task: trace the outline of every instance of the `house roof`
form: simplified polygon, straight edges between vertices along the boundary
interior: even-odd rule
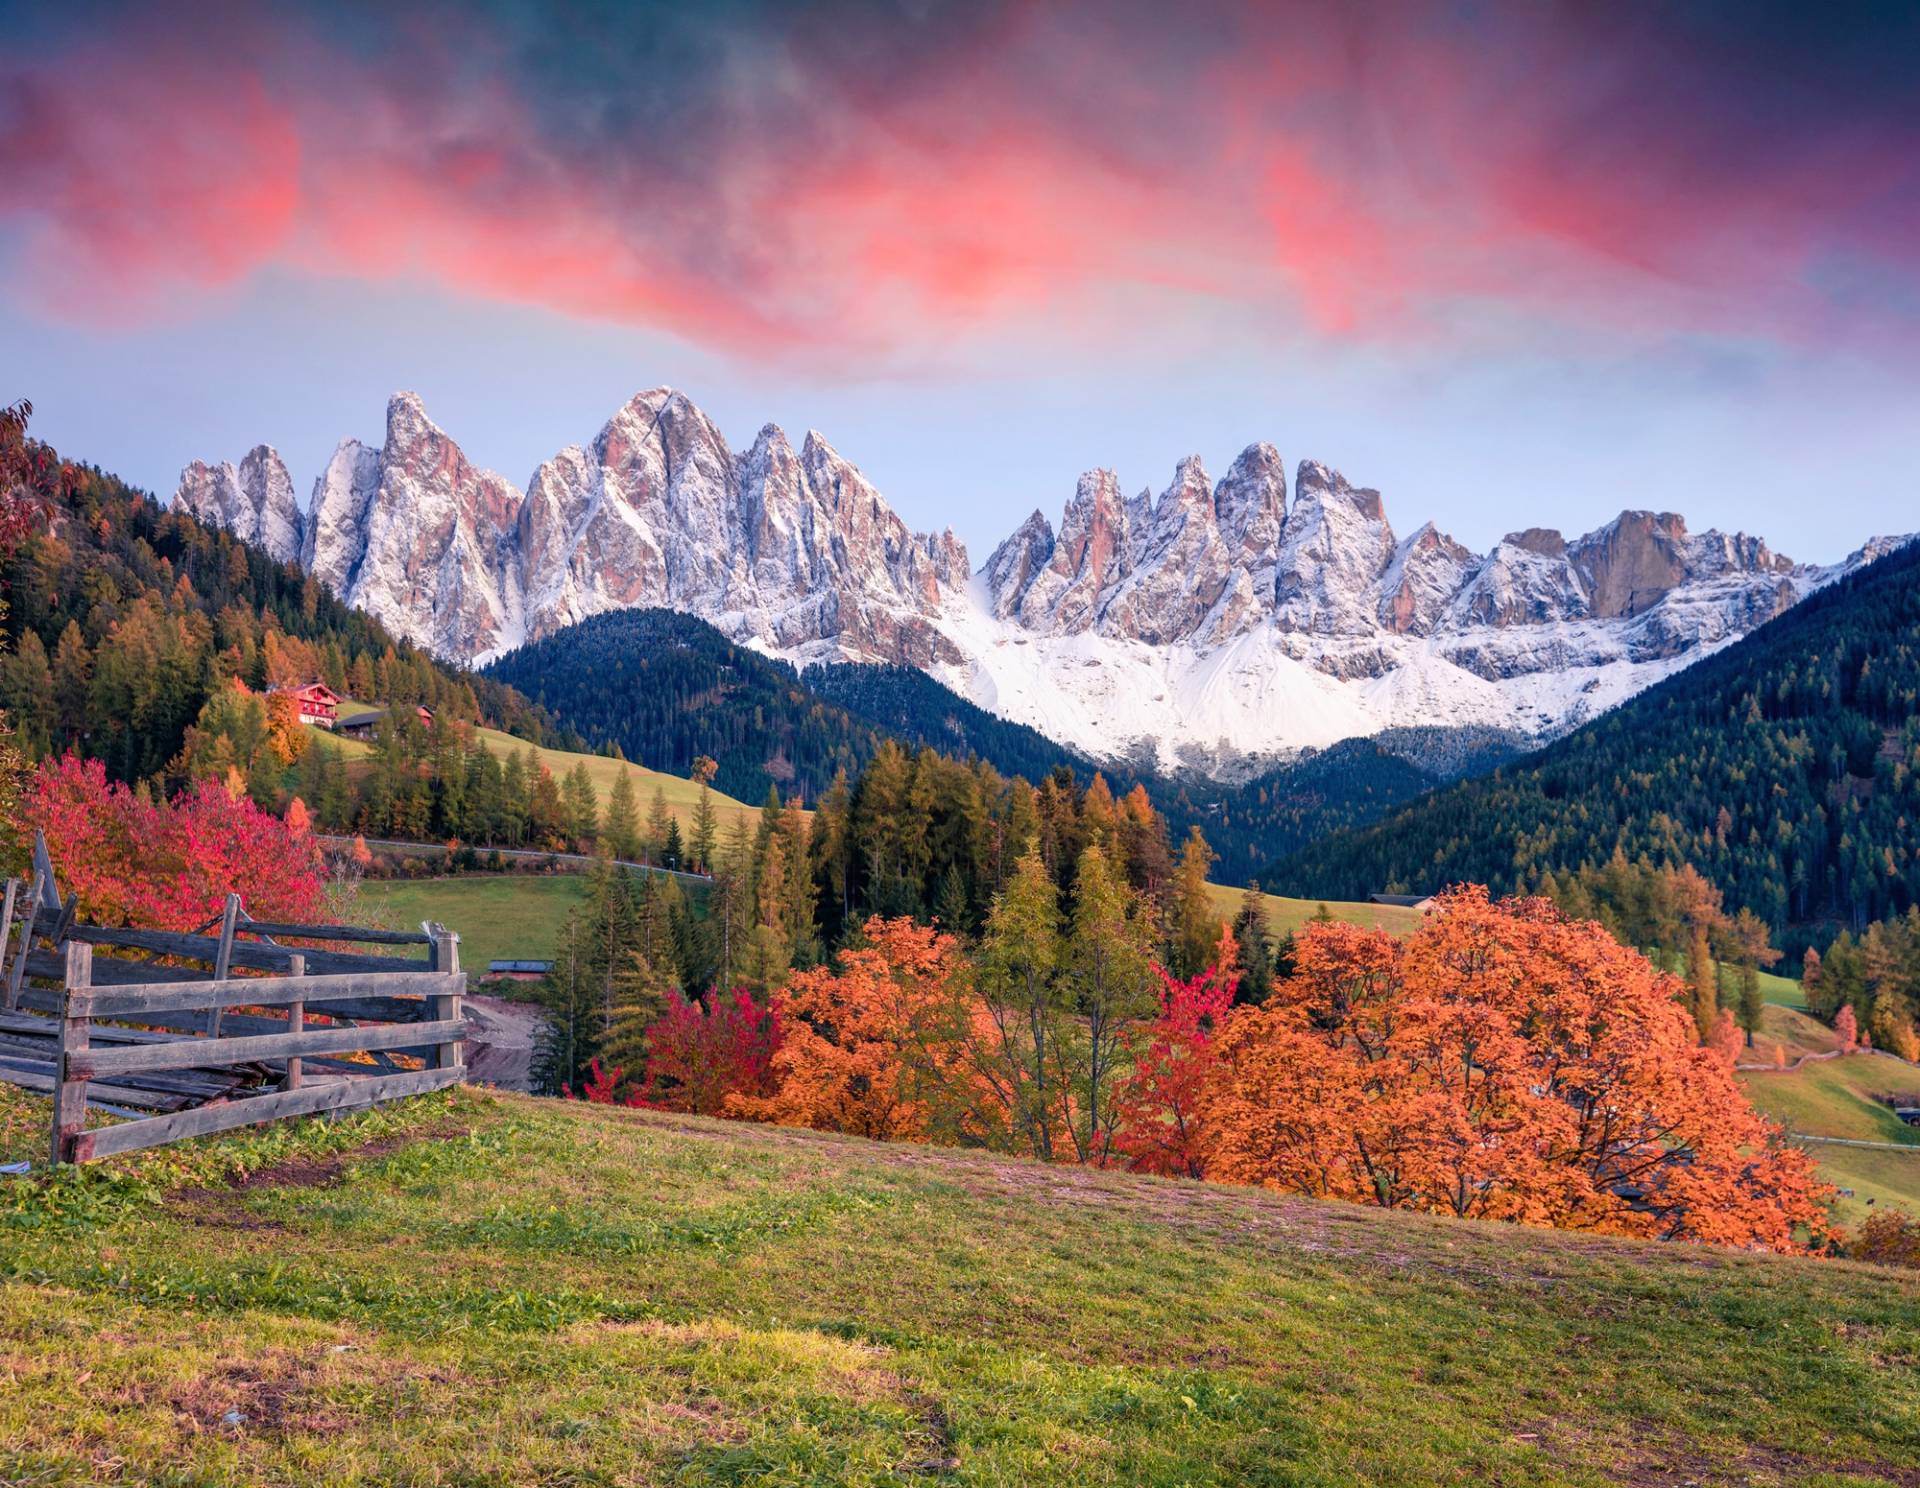
[[[497,959],[489,962],[488,973],[532,972],[544,974],[550,970],[553,964],[550,960],[505,960]]]
[[[1369,896],[1369,902],[1384,906],[1416,908],[1426,905],[1431,899],[1432,895],[1414,895],[1374,894]]]

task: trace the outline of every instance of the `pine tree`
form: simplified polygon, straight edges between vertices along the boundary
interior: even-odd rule
[[[553,964],[535,995],[549,1017],[536,1049],[532,1074],[536,1089],[545,1094],[559,1094],[567,1087],[578,1087],[587,1076],[590,1063],[598,1055],[605,1025],[605,1016],[596,980],[589,962],[589,942],[581,913],[576,908],[567,914],[554,950]]]
[[[971,932],[970,911],[965,883],[957,865],[949,865],[940,881],[933,907],[933,920],[938,927],[956,935],[964,936]]]
[[[604,838],[614,857],[628,861],[639,859],[641,849],[641,827],[631,770],[622,768],[618,771],[609,798],[603,830]]]
[[[1243,893],[1239,910],[1233,924],[1233,932],[1240,951],[1242,974],[1236,994],[1236,1001],[1255,1004],[1264,1003],[1271,989],[1273,978],[1273,943],[1264,897],[1257,881],[1251,881]]]
[[[646,850],[650,861],[660,861],[667,848],[669,830],[675,823],[669,811],[663,786],[656,784],[650,804],[647,821]],[[680,866],[677,857],[672,866]]]
[[[578,760],[567,774],[563,788],[563,806],[567,833],[579,851],[588,851],[599,833],[599,816],[596,793],[585,760]]]
[[[675,870],[684,870],[686,855],[677,818],[669,817],[660,851],[660,860],[663,866]]]
[[[717,831],[716,809],[712,801],[710,785],[702,778],[693,816],[693,826],[689,846],[693,865],[701,872],[712,872]]]
[[[87,731],[90,680],[92,657],[78,623],[70,620],[57,643],[52,662],[53,701],[60,744],[72,744]]]
[[[638,948],[630,953],[616,981],[613,1006],[601,1052],[603,1068],[623,1070],[628,1080],[637,1083],[643,1076],[649,1051],[648,1033],[666,1012],[669,992],[673,990],[673,982]]]

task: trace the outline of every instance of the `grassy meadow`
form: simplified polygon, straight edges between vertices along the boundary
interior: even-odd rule
[[[38,1484],[802,1484],[1511,1485],[1912,1483],[1920,1433],[1920,1277],[1842,1262],[1787,1260],[1407,1216],[1257,1193],[689,1118],[462,1091],[332,1123],[304,1121],[129,1157],[51,1184],[0,1178],[0,1481]],[[0,1153],[38,1155],[46,1102],[0,1089]]]
[[[584,874],[506,875],[471,875],[429,880],[368,880],[359,885],[353,922],[397,929],[412,929],[423,921],[437,920],[461,935],[460,962],[469,973],[480,975],[492,959],[549,959],[552,955],[558,932],[567,912],[585,900],[587,880]]]

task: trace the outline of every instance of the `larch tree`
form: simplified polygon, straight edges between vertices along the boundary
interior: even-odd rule
[[[1160,981],[1153,954],[1154,937],[1146,902],[1128,885],[1100,846],[1090,843],[1080,855],[1075,876],[1070,926],[1058,974],[1058,1000],[1066,1016],[1053,1043],[1057,1072],[1053,1090],[1061,1128],[1068,1133],[1080,1163],[1105,1163],[1112,1154],[1117,1112],[1115,1093],[1131,1062],[1133,1035],[1156,1011]]]
[[[1055,982],[1064,956],[1057,888],[1037,847],[1030,845],[1018,860],[1006,889],[996,899],[979,948],[977,977],[984,1013],[971,1050],[975,1070],[1004,1113],[1007,1128],[1033,1155],[1050,1161],[1056,1154],[1054,1114],[1058,1105],[1051,1088],[1052,1071],[1060,1064],[1054,1045],[1065,1033]]]

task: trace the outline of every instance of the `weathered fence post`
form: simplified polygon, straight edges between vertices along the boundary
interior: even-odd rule
[[[92,983],[92,945],[72,940],[66,945],[66,965],[63,985],[52,1119],[51,1162],[56,1165],[76,1159],[75,1151],[86,1124],[88,1082],[84,1074],[74,1079],[68,1068],[76,1056],[85,1057],[89,1047],[89,1014],[84,1004]],[[79,1016],[73,1015],[72,1000],[77,991],[84,1002]]]
[[[35,923],[42,898],[42,873],[36,868],[29,882],[27,900],[20,921],[20,935],[21,951],[7,975],[5,1006],[9,1011],[17,1007],[24,978],[27,955],[31,948]]]
[[[435,923],[431,928],[433,970],[444,973],[456,973],[460,970],[458,950],[459,936]],[[448,994],[435,994],[431,1000],[430,1016],[434,1021],[462,1019],[462,996],[456,992]],[[456,1040],[435,1045],[432,1067],[440,1069],[456,1068],[463,1063],[463,1041]]]
[[[229,978],[233,947],[241,905],[240,895],[229,891],[222,914],[220,934],[214,968],[214,980],[223,981]],[[218,1005],[209,1010],[206,1034],[210,1037],[219,1037],[224,1009]]]
[[[10,878],[5,883],[4,905],[0,907],[0,975],[5,973],[15,908],[16,896],[20,886],[17,880]]]
[[[302,1059],[296,1055],[288,1057],[284,1087],[287,1091],[301,1088],[303,1076]],[[288,1032],[295,1035],[304,1031],[304,1002],[296,1001],[288,1004]],[[296,978],[305,977],[305,956],[298,954],[289,957],[289,976]]]

